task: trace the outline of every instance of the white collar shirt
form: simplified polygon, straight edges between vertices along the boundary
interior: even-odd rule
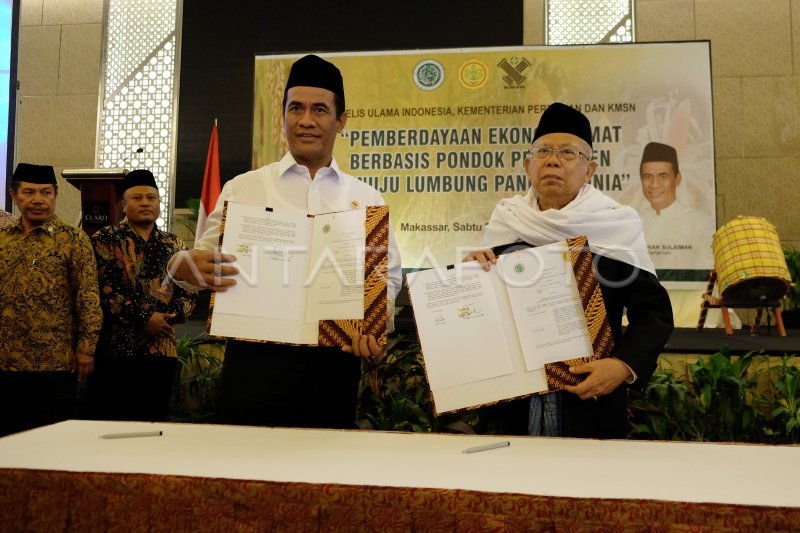
[[[340,170],[336,161],[332,160],[330,166],[321,168],[312,180],[308,168],[297,163],[288,152],[282,160],[239,175],[225,183],[214,209],[207,218],[205,232],[195,243],[195,248],[213,251],[217,249],[221,221],[225,200],[251,205],[257,205],[303,213],[316,214],[385,205],[383,198],[377,190]],[[388,298],[393,302],[403,282],[399,251],[390,221],[389,240],[389,265]]]

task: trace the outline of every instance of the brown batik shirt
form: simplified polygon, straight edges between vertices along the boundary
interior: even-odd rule
[[[64,223],[54,215],[46,222],[25,235],[20,219],[14,224],[0,228],[0,371],[70,371],[75,351],[94,355],[102,320],[99,298],[95,260],[89,238],[83,231]]]

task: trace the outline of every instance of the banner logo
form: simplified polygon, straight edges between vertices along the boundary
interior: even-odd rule
[[[413,78],[416,85],[420,90],[430,91],[434,90],[441,86],[444,80],[445,74],[443,66],[437,61],[428,59],[417,64],[413,73]]]
[[[464,87],[470,89],[478,89],[484,86],[487,82],[489,78],[489,70],[485,63],[476,59],[470,59],[463,64],[458,70],[459,80]]]
[[[506,88],[525,88],[524,82],[526,81],[526,76],[523,74],[532,64],[525,58],[520,59],[516,57],[512,57],[511,60],[504,58],[497,64],[506,74],[503,78],[506,84]]]

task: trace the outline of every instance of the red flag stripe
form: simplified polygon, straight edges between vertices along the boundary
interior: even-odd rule
[[[221,191],[220,182],[219,161],[218,138],[217,124],[215,120],[211,135],[204,175],[200,206],[196,234],[196,238],[198,241],[205,231],[206,219],[208,215],[212,212],[216,204]]]

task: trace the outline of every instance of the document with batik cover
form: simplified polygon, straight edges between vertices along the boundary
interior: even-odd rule
[[[305,345],[334,346],[350,345],[353,332],[374,335],[380,344],[386,343],[386,325],[389,211],[387,205],[314,216],[226,202],[220,234],[220,249],[236,255],[240,273],[236,288],[212,296],[206,331],[209,335],[242,340]],[[353,275],[360,276],[354,283]]]
[[[585,237],[577,237],[551,245],[534,248],[525,245],[512,252],[501,255],[487,274],[476,262],[408,274],[408,282],[435,412],[441,413],[491,404],[506,400],[563,389],[565,385],[578,383],[584,377],[571,374],[568,367],[610,355],[613,343],[599,285],[592,269],[592,256]]]

